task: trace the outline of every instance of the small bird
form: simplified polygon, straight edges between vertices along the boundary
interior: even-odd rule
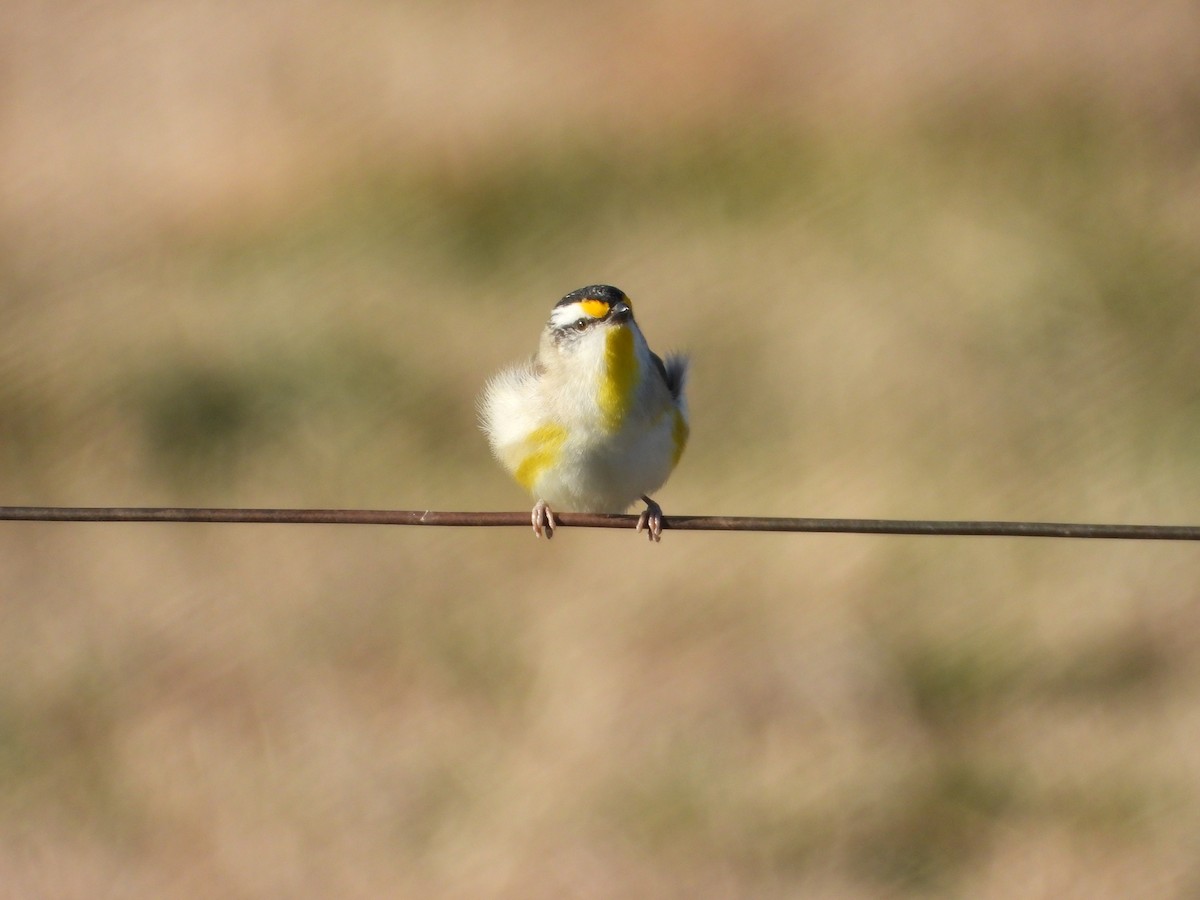
[[[630,299],[614,286],[598,284],[572,291],[556,303],[544,330],[535,359],[503,370],[488,381],[479,403],[480,421],[495,456],[536,499],[531,518],[534,534],[551,538],[557,525],[553,511],[623,512],[639,498],[647,504],[636,525],[655,543],[662,537],[662,509],[649,495],[663,485],[679,460],[688,441],[689,429],[684,390],[688,359],[677,354],[664,360],[650,350],[634,318]]]

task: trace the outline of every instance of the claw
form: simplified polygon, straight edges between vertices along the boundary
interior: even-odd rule
[[[532,527],[536,537],[540,538],[544,535],[548,540],[552,539],[554,531],[558,524],[552,511],[544,500],[539,500],[533,508],[531,516]]]
[[[636,528],[639,533],[645,530],[650,541],[658,543],[661,539],[663,514],[660,505],[648,497],[644,495],[641,499],[647,504],[647,508],[640,513]]]

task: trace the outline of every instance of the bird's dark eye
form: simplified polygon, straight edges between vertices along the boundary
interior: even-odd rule
[[[573,325],[574,329],[578,332],[582,332],[586,330],[589,324],[587,319],[581,319],[583,318],[577,320]]]

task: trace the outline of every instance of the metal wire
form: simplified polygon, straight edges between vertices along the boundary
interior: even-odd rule
[[[1031,537],[1054,538],[1200,541],[1200,526],[1180,525],[1097,524],[1006,521],[960,521],[703,516],[664,516],[663,530],[834,533]],[[0,521],[220,523],[467,526],[530,526],[529,512],[461,512],[424,510],[186,508],[166,507],[60,507],[0,506]],[[638,518],[632,515],[569,513],[554,513],[560,525],[571,527],[633,528]]]

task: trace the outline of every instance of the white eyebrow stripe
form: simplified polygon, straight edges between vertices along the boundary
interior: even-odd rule
[[[573,303],[568,305],[556,307],[553,309],[550,321],[551,325],[557,328],[568,327],[581,318],[587,319],[591,318],[585,314],[578,303]]]

